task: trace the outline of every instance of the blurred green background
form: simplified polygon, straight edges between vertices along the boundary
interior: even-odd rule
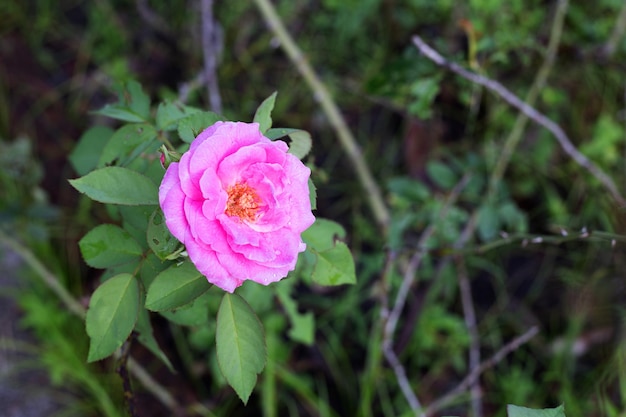
[[[393,252],[403,266],[413,251],[423,229],[435,222],[438,226],[409,298],[396,338],[396,350],[422,403],[431,403],[467,375],[469,338],[463,315],[455,265],[446,261],[473,213],[477,213],[477,229],[462,249],[473,293],[483,360],[532,325],[540,326],[540,335],[481,376],[483,415],[503,415],[506,403],[550,408],[564,402],[568,416],[626,416],[624,211],[588,172],[567,158],[548,131],[528,122],[506,172],[487,200],[489,178],[519,115],[499,98],[426,60],[410,42],[416,33],[451,60],[498,81],[524,99],[543,65],[557,8],[557,1],[283,0],[273,2],[285,24],[335,98],[353,132],[394,216],[387,242],[382,239],[353,170],[319,105],[264,23],[253,1],[214,2],[214,16],[219,25],[218,79],[225,117],[250,122],[258,104],[275,90],[279,92],[273,116],[276,125],[307,129],[314,136],[313,175],[318,191],[317,214],[344,224],[357,264],[358,285],[328,291],[308,287],[296,288],[299,307],[316,315],[316,340],[310,347],[285,338],[268,342],[275,365],[264,373],[248,407],[243,407],[217,374],[210,340],[211,324],[177,328],[157,319],[158,337],[180,371],[173,376],[145,351],[133,352],[155,377],[183,403],[200,402],[218,416],[412,416],[387,363],[377,364],[376,325],[380,319],[380,279],[386,255]],[[4,0],[0,10],[0,229],[21,242],[57,276],[76,298],[84,301],[98,284],[98,272],[84,266],[76,242],[95,224],[114,221],[104,209],[80,197],[66,181],[77,176],[67,159],[81,134],[94,125],[116,128],[115,122],[90,113],[113,100],[112,86],[136,78],[154,100],[184,98],[187,104],[209,109],[206,87],[191,83],[203,70],[200,2],[129,0]],[[593,2],[571,1],[566,7],[560,42],[545,85],[539,90],[534,105],[561,126],[576,145],[624,190],[626,141],[626,6],[622,0],[600,0]],[[14,326],[30,331],[27,346],[7,344],[33,353],[22,367],[46,369],[49,383],[64,391],[58,415],[95,416],[124,415],[121,386],[111,363],[85,365],[87,340],[80,321],[67,314],[45,286],[24,267],[19,288],[2,294],[20,305]],[[255,308],[267,327],[284,328],[284,315],[275,300],[257,300]],[[173,415],[136,384],[140,415]],[[445,198],[464,175],[470,179],[455,204],[441,217]],[[472,416],[466,395],[444,410],[447,415]],[[402,276],[393,273],[392,291],[397,289]],[[199,415],[187,408],[179,415]]]

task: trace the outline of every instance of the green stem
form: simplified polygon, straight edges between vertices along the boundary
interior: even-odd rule
[[[254,0],[270,29],[279,40],[282,48],[305,80],[319,102],[334,129],[343,148],[353,165],[359,180],[366,192],[366,196],[378,224],[386,235],[390,222],[390,213],[385,204],[382,194],[365,161],[356,140],[352,134],[331,95],[285,28],[273,5],[267,0]]]
[[[568,0],[559,0],[551,30],[550,38],[544,61],[535,78],[532,86],[527,95],[525,102],[528,106],[533,106],[540,93],[543,89],[554,64],[561,37],[565,15],[568,7]],[[515,122],[513,129],[505,141],[502,151],[490,178],[488,194],[488,198],[494,198],[497,191],[497,187],[503,176],[509,164],[512,154],[519,144],[528,121],[529,117],[525,114],[520,112]]]

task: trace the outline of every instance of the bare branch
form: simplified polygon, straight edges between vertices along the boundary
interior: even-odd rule
[[[406,302],[409,291],[415,280],[416,274],[420,264],[426,254],[425,246],[436,230],[436,222],[432,222],[424,231],[421,236],[417,246],[417,250],[410,260],[406,268],[401,285],[399,290],[392,310],[389,312],[388,302],[384,300],[381,312],[381,318],[385,321],[383,332],[382,349],[387,360],[390,364],[394,372],[399,385],[409,405],[414,412],[421,417],[424,417],[421,404],[413,391],[408,380],[404,367],[400,362],[393,348],[393,337],[401,314]],[[439,218],[445,217],[449,208],[455,203],[458,197],[469,181],[469,175],[465,175],[452,190],[439,214]],[[388,292],[388,283],[384,283],[385,288]],[[389,270],[389,275],[385,274],[386,278],[392,273]],[[390,297],[385,294],[385,298]]]
[[[617,18],[615,25],[611,34],[605,45],[604,45],[602,49],[602,53],[604,57],[608,58],[612,57],[616,50],[619,43],[622,39],[626,30],[626,2],[624,2],[621,10]]]
[[[526,96],[525,103],[529,106],[534,106],[535,102],[539,96],[545,85],[556,60],[556,57],[560,43],[566,12],[568,8],[569,0],[558,0],[554,18],[551,28],[548,46],[542,63]],[[529,119],[524,113],[519,113],[511,131],[504,142],[499,156],[490,178],[487,201],[495,195],[499,184],[509,164],[511,158],[521,139],[527,123]]]
[[[536,123],[542,126],[551,132],[555,137],[564,151],[568,155],[579,165],[589,172],[608,190],[619,205],[626,206],[626,199],[624,199],[612,179],[584,155],[578,151],[561,127],[531,106],[528,105],[498,82],[474,73],[467,70],[455,63],[447,60],[441,55],[422,40],[419,36],[415,35],[412,39],[414,44],[422,54],[438,65],[448,69],[472,82],[481,85],[496,94],[509,104],[523,113]]]
[[[477,329],[477,323],[470,284],[464,259],[460,255],[456,259],[457,272],[462,305],[466,327],[468,331],[470,343],[469,350],[469,370],[470,374],[476,370],[480,365],[480,342]],[[481,389],[477,379],[470,384],[470,390],[472,410],[473,417],[482,417]]]
[[[391,339],[396,328],[400,316],[405,304],[408,293],[415,279],[417,269],[426,253],[425,246],[436,230],[436,223],[432,222],[423,232],[417,245],[417,250],[410,260],[404,274],[403,281],[398,292],[393,308],[386,323],[384,332],[386,338]],[[439,218],[444,218],[448,210],[456,201],[460,193],[466,186],[470,177],[466,174],[452,190],[439,214]]]
[[[136,0],[136,7],[138,12],[140,16],[143,20],[145,22],[156,31],[161,33],[167,36],[172,36],[172,32],[165,19],[164,19],[150,7],[147,0]]]
[[[383,352],[387,360],[390,364],[396,376],[396,378],[403,394],[408,402],[411,409],[418,417],[426,417],[426,414],[422,411],[423,409],[408,380],[405,370],[394,351],[390,340],[383,340]]]
[[[222,110],[222,106],[217,77],[217,57],[219,56],[221,48],[221,32],[219,27],[213,16],[213,0],[201,0],[202,31],[202,41],[204,61],[204,77],[207,87],[210,107],[213,112],[221,114]]]
[[[500,362],[508,355],[519,348],[533,338],[537,334],[539,330],[537,326],[533,326],[527,331],[504,346],[491,357],[476,368],[465,377],[458,386],[454,388],[427,407],[423,414],[430,415],[443,408],[457,397],[467,391],[469,387],[473,385],[480,375]]]

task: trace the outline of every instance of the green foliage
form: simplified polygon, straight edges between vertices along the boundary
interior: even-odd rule
[[[273,92],[269,97],[264,100],[258,108],[254,115],[253,122],[259,123],[261,132],[264,133],[272,127],[272,122],[271,113],[274,107],[277,94],[277,92]]]
[[[157,208],[151,215],[147,226],[146,237],[148,244],[153,253],[162,260],[171,259],[173,254],[177,256],[179,252],[178,247],[182,248],[180,243],[171,233],[167,227],[163,214],[160,208]]]
[[[289,147],[289,152],[302,160],[311,150],[312,146],[312,139],[310,133],[299,129],[275,128],[265,131],[265,136],[272,140],[281,138],[288,136],[291,140]]]
[[[223,375],[244,403],[246,403],[256,383],[258,373],[262,371],[265,365],[267,357],[265,339],[262,326],[254,312],[246,302],[240,296],[225,293],[223,297],[217,316],[216,345],[218,362]]]
[[[430,119],[433,114],[433,103],[439,92],[440,88],[441,77],[439,76],[420,78],[410,86],[410,94],[412,101],[409,106],[408,109],[411,114],[415,115],[421,119]]]
[[[192,142],[194,138],[206,128],[221,119],[215,113],[209,112],[197,112],[185,117],[185,118],[179,120],[178,125],[178,134],[182,140],[188,143]]]
[[[52,384],[75,398],[76,414],[85,415],[97,414],[108,417],[121,417],[126,415],[121,406],[122,390],[118,381],[102,373],[95,364],[86,363],[88,344],[87,337],[83,330],[84,324],[61,309],[51,293],[42,291],[38,283],[32,281],[29,291],[19,294],[18,301],[23,314],[19,324],[38,337],[39,341],[35,346],[36,363],[46,367]]]
[[[320,285],[330,285],[353,284],[356,282],[356,277],[354,263],[352,256],[347,246],[342,242],[336,240],[345,237],[345,230],[338,224],[329,220],[318,218],[314,224],[302,234],[302,239],[307,245],[307,251],[311,256],[304,257],[304,262],[309,264],[304,268],[312,268],[312,278],[314,282]]]
[[[122,166],[127,166],[144,152],[155,151],[159,146],[157,139],[157,131],[152,125],[144,123],[132,124],[125,125],[116,131],[107,142],[102,151],[97,166],[100,168],[111,165]]]
[[[623,297],[617,278],[624,266],[619,254],[622,212],[584,169],[569,160],[549,133],[529,122],[502,178],[491,192],[487,184],[518,114],[490,93],[432,64],[411,46],[410,37],[417,33],[451,60],[498,81],[524,99],[544,57],[554,9],[541,2],[478,0],[462,3],[448,0],[275,2],[287,26],[336,99],[377,181],[383,184],[393,219],[385,236],[373,223],[363,192],[315,100],[282,54],[267,47],[275,42],[250,1],[215,5],[215,15],[224,31],[218,74],[226,116],[243,121],[253,113],[271,139],[286,138],[292,155],[307,159],[320,193],[310,181],[312,207],[319,201],[318,222],[305,234],[307,247],[290,277],[266,288],[247,284],[236,291],[249,304],[264,326],[268,360],[259,378],[258,397],[250,396],[258,374],[237,383],[249,401],[245,410],[227,390],[215,354],[216,314],[222,294],[188,268],[183,246],[168,232],[157,209],[156,188],[162,177],[158,148],[166,154],[166,164],[179,157],[196,135],[223,116],[204,111],[204,86],[194,86],[184,105],[177,100],[177,88],[200,71],[203,49],[188,29],[197,26],[197,11],[161,2],[150,3],[153,12],[168,18],[165,29],[139,14],[122,13],[126,5],[116,0],[82,4],[76,9],[45,0],[28,7],[12,0],[1,6],[8,43],[19,32],[59,89],[36,88],[41,97],[22,119],[48,131],[47,110],[62,102],[70,125],[53,133],[61,139],[77,127],[85,131],[68,159],[79,177],[71,183],[88,197],[106,203],[105,208],[82,198],[59,217],[37,184],[55,173],[33,163],[33,153],[46,157],[45,136],[0,143],[0,225],[36,243],[49,233],[76,236],[105,221],[82,238],[80,248],[87,263],[105,271],[89,271],[86,278],[106,284],[122,274],[132,274],[139,288],[136,339],[169,367],[169,357],[194,391],[191,396],[213,406],[213,415],[334,415],[385,416],[412,415],[381,352],[380,308],[384,300],[393,302],[412,254],[422,257],[393,341],[407,371],[408,382],[421,400],[438,398],[467,373],[468,336],[460,300],[456,259],[464,260],[472,287],[483,360],[530,326],[540,322],[542,335],[481,376],[482,401],[500,414],[508,401],[537,407],[566,401],[569,415],[622,415],[624,399],[615,394],[624,377],[602,386],[601,368],[615,368],[599,350],[612,348],[614,340],[588,344],[587,352],[554,354],[552,342],[567,333],[567,343],[589,342],[596,329],[619,328],[613,312]],[[624,2],[604,0],[595,3],[569,2],[561,47],[535,107],[563,127],[578,147],[619,184],[623,183],[623,76],[624,40],[618,40],[613,57],[602,53]],[[57,352],[70,339],[58,330],[45,334],[46,313],[55,309],[48,301],[40,306],[39,327],[56,381],[76,380],[100,408],[91,414],[113,415],[107,389],[83,363],[88,351],[73,347],[77,360],[67,360]],[[118,101],[96,112],[126,124],[84,130],[84,96],[99,102],[100,74],[127,81],[132,66],[146,88],[131,80],[118,86]],[[20,121],[7,115],[3,106],[21,107],[10,84],[0,87],[0,124],[3,129]],[[466,415],[467,396],[439,414]],[[86,281],[77,275],[67,285],[78,294]],[[113,184],[130,184],[122,198]],[[271,126],[302,126],[314,133]],[[476,38],[476,54],[468,41],[471,31]],[[64,192],[55,192],[53,201],[63,203]],[[409,151],[414,143],[421,145],[417,157]],[[319,284],[355,284],[321,289]],[[432,235],[422,243],[421,236],[432,226]],[[156,341],[167,340],[165,355]],[[572,324],[580,311],[585,323]],[[121,168],[143,176],[138,181]],[[61,141],[52,148],[70,149]],[[552,415],[534,409],[531,415]],[[465,233],[472,222],[476,232]]]
[[[143,90],[138,82],[131,80],[118,87],[118,102],[114,104],[109,104],[94,113],[128,122],[135,123],[147,122],[150,118],[150,98]]]
[[[91,340],[88,360],[93,361],[108,357],[118,349],[134,330],[139,341],[169,368],[174,367],[154,336],[149,311],[156,312],[174,324],[194,328],[194,333],[189,337],[192,345],[202,344],[204,350],[211,349],[205,344],[213,335],[220,370],[228,384],[232,386],[243,402],[247,402],[266,361],[264,327],[244,299],[236,295],[225,295],[218,310],[211,308],[219,301],[208,291],[211,287],[207,280],[186,257],[183,247],[167,228],[161,208],[152,208],[159,203],[157,184],[165,171],[153,162],[160,147],[166,164],[181,158],[172,147],[174,132],[182,142],[190,142],[202,131],[220,119],[218,115],[168,101],[158,104],[153,121],[149,100],[137,82],[126,83],[117,103],[108,105],[96,113],[128,122],[112,134],[108,129],[91,130],[82,137],[76,151],[72,155],[72,162],[84,176],[70,181],[72,186],[93,200],[107,204],[108,211],[121,219],[121,226],[106,224],[96,226],[80,240],[79,245],[85,262],[95,268],[106,269],[101,278],[103,282],[93,294],[87,316],[87,332]],[[313,258],[307,268],[299,269],[301,278],[306,271],[317,284],[332,285],[356,282],[354,262],[348,247],[342,242],[335,242],[335,234],[345,237],[345,231],[336,223],[320,220],[320,225],[309,230],[311,242],[308,254]],[[293,341],[310,345],[314,341],[315,323],[312,312],[300,313],[297,300],[291,293],[292,286],[282,285],[275,291],[290,324],[289,335]],[[291,152],[303,158],[310,150],[312,142],[310,134],[298,129],[271,129],[271,114],[276,98],[275,92],[258,107],[255,117],[265,131],[271,131],[275,137],[290,135]],[[101,153],[97,160],[84,149],[95,144]],[[211,325],[210,314],[218,314],[217,325]],[[315,202],[314,188],[311,184],[312,206]],[[257,293],[257,297],[267,298],[267,293]],[[285,330],[283,324],[274,331]]]
[[[293,282],[288,280],[285,284],[277,286],[277,296],[284,308],[289,320],[291,326],[288,335],[294,341],[308,345],[312,345],[314,341],[315,322],[315,318],[312,312],[302,313],[298,311],[298,306],[297,302],[292,295],[292,286]]]
[[[101,158],[100,156],[108,142],[115,132],[111,129],[104,126],[94,126],[87,130],[80,138],[77,144],[69,155],[69,159],[75,171],[81,176],[85,175],[98,166]]]
[[[507,417],[565,417],[564,406],[562,405],[556,408],[550,409],[533,409],[512,405],[507,405]]]
[[[158,188],[149,178],[135,171],[126,168],[118,167],[106,167],[91,172],[84,176],[73,180],[69,180],[72,186],[92,199],[99,202],[112,204],[131,205],[158,205]]]
[[[142,254],[142,250],[140,246],[127,231],[117,226],[109,224],[102,224],[93,229],[80,240],[79,245],[83,258],[88,265],[97,268],[106,268],[126,263],[134,259]]]
[[[88,358],[89,362],[100,360],[110,355],[121,346],[128,337],[133,329],[137,320],[139,309],[139,288],[136,278],[129,274],[120,274],[108,280],[96,289],[91,298],[86,318],[86,330],[91,340]]]
[[[172,373],[176,372],[172,364],[169,359],[161,349],[154,335],[152,326],[150,320],[150,316],[147,310],[143,309],[139,309],[136,323],[134,329],[138,333],[137,340],[163,362]]]
[[[207,291],[211,286],[206,279],[195,267],[191,262],[184,262],[179,265],[173,265],[155,277],[147,291],[146,300],[146,308],[152,311],[172,310],[187,305]]]

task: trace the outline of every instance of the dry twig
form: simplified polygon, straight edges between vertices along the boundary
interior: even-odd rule
[[[221,33],[218,24],[215,20],[213,14],[213,0],[201,0],[202,31],[202,40],[204,63],[204,79],[206,83],[210,107],[214,113],[221,114],[222,110],[222,106],[217,75],[217,60],[220,53],[221,45]]]
[[[401,389],[411,409],[416,415],[423,416],[422,407],[409,382],[404,367],[400,362],[393,348],[393,338],[401,313],[404,308],[409,291],[415,280],[416,274],[420,264],[426,254],[425,246],[436,230],[436,222],[432,222],[424,231],[420,237],[415,254],[411,258],[403,275],[403,280],[395,300],[392,310],[389,310],[387,301],[384,303],[381,312],[381,317],[385,322],[383,330],[382,350],[387,360],[391,365]],[[466,174],[452,190],[439,214],[439,218],[444,218],[449,209],[456,201],[468,182],[470,177]],[[385,288],[390,287],[385,284]],[[388,279],[387,275],[384,279]]]
[[[467,391],[469,387],[473,385],[480,375],[500,362],[508,355],[519,348],[533,338],[539,331],[538,326],[534,326],[527,331],[504,346],[488,359],[482,363],[465,377],[457,386],[427,407],[424,414],[429,416],[443,408],[457,397]]]
[[[480,365],[480,341],[478,333],[476,316],[471,292],[471,288],[464,259],[460,256],[456,256],[456,266],[459,284],[459,288],[466,327],[469,335],[469,368],[470,374],[476,370]],[[482,417],[481,389],[477,379],[470,384],[470,391],[472,411],[473,417]]]
[[[500,83],[469,71],[455,63],[447,60],[440,54],[423,41],[419,36],[415,35],[412,39],[414,44],[422,54],[428,58],[436,64],[448,69],[472,82],[481,85],[496,94],[512,106],[519,110],[536,123],[542,126],[548,130],[554,135],[561,147],[576,163],[589,172],[607,189],[620,206],[626,206],[626,201],[619,191],[612,179],[584,155],[578,151],[561,127],[531,106],[525,103]]]
[[[621,9],[612,32],[609,38],[605,44],[602,49],[602,53],[604,57],[608,58],[612,57],[616,50],[619,43],[622,39],[626,30],[626,2],[624,2]]]

